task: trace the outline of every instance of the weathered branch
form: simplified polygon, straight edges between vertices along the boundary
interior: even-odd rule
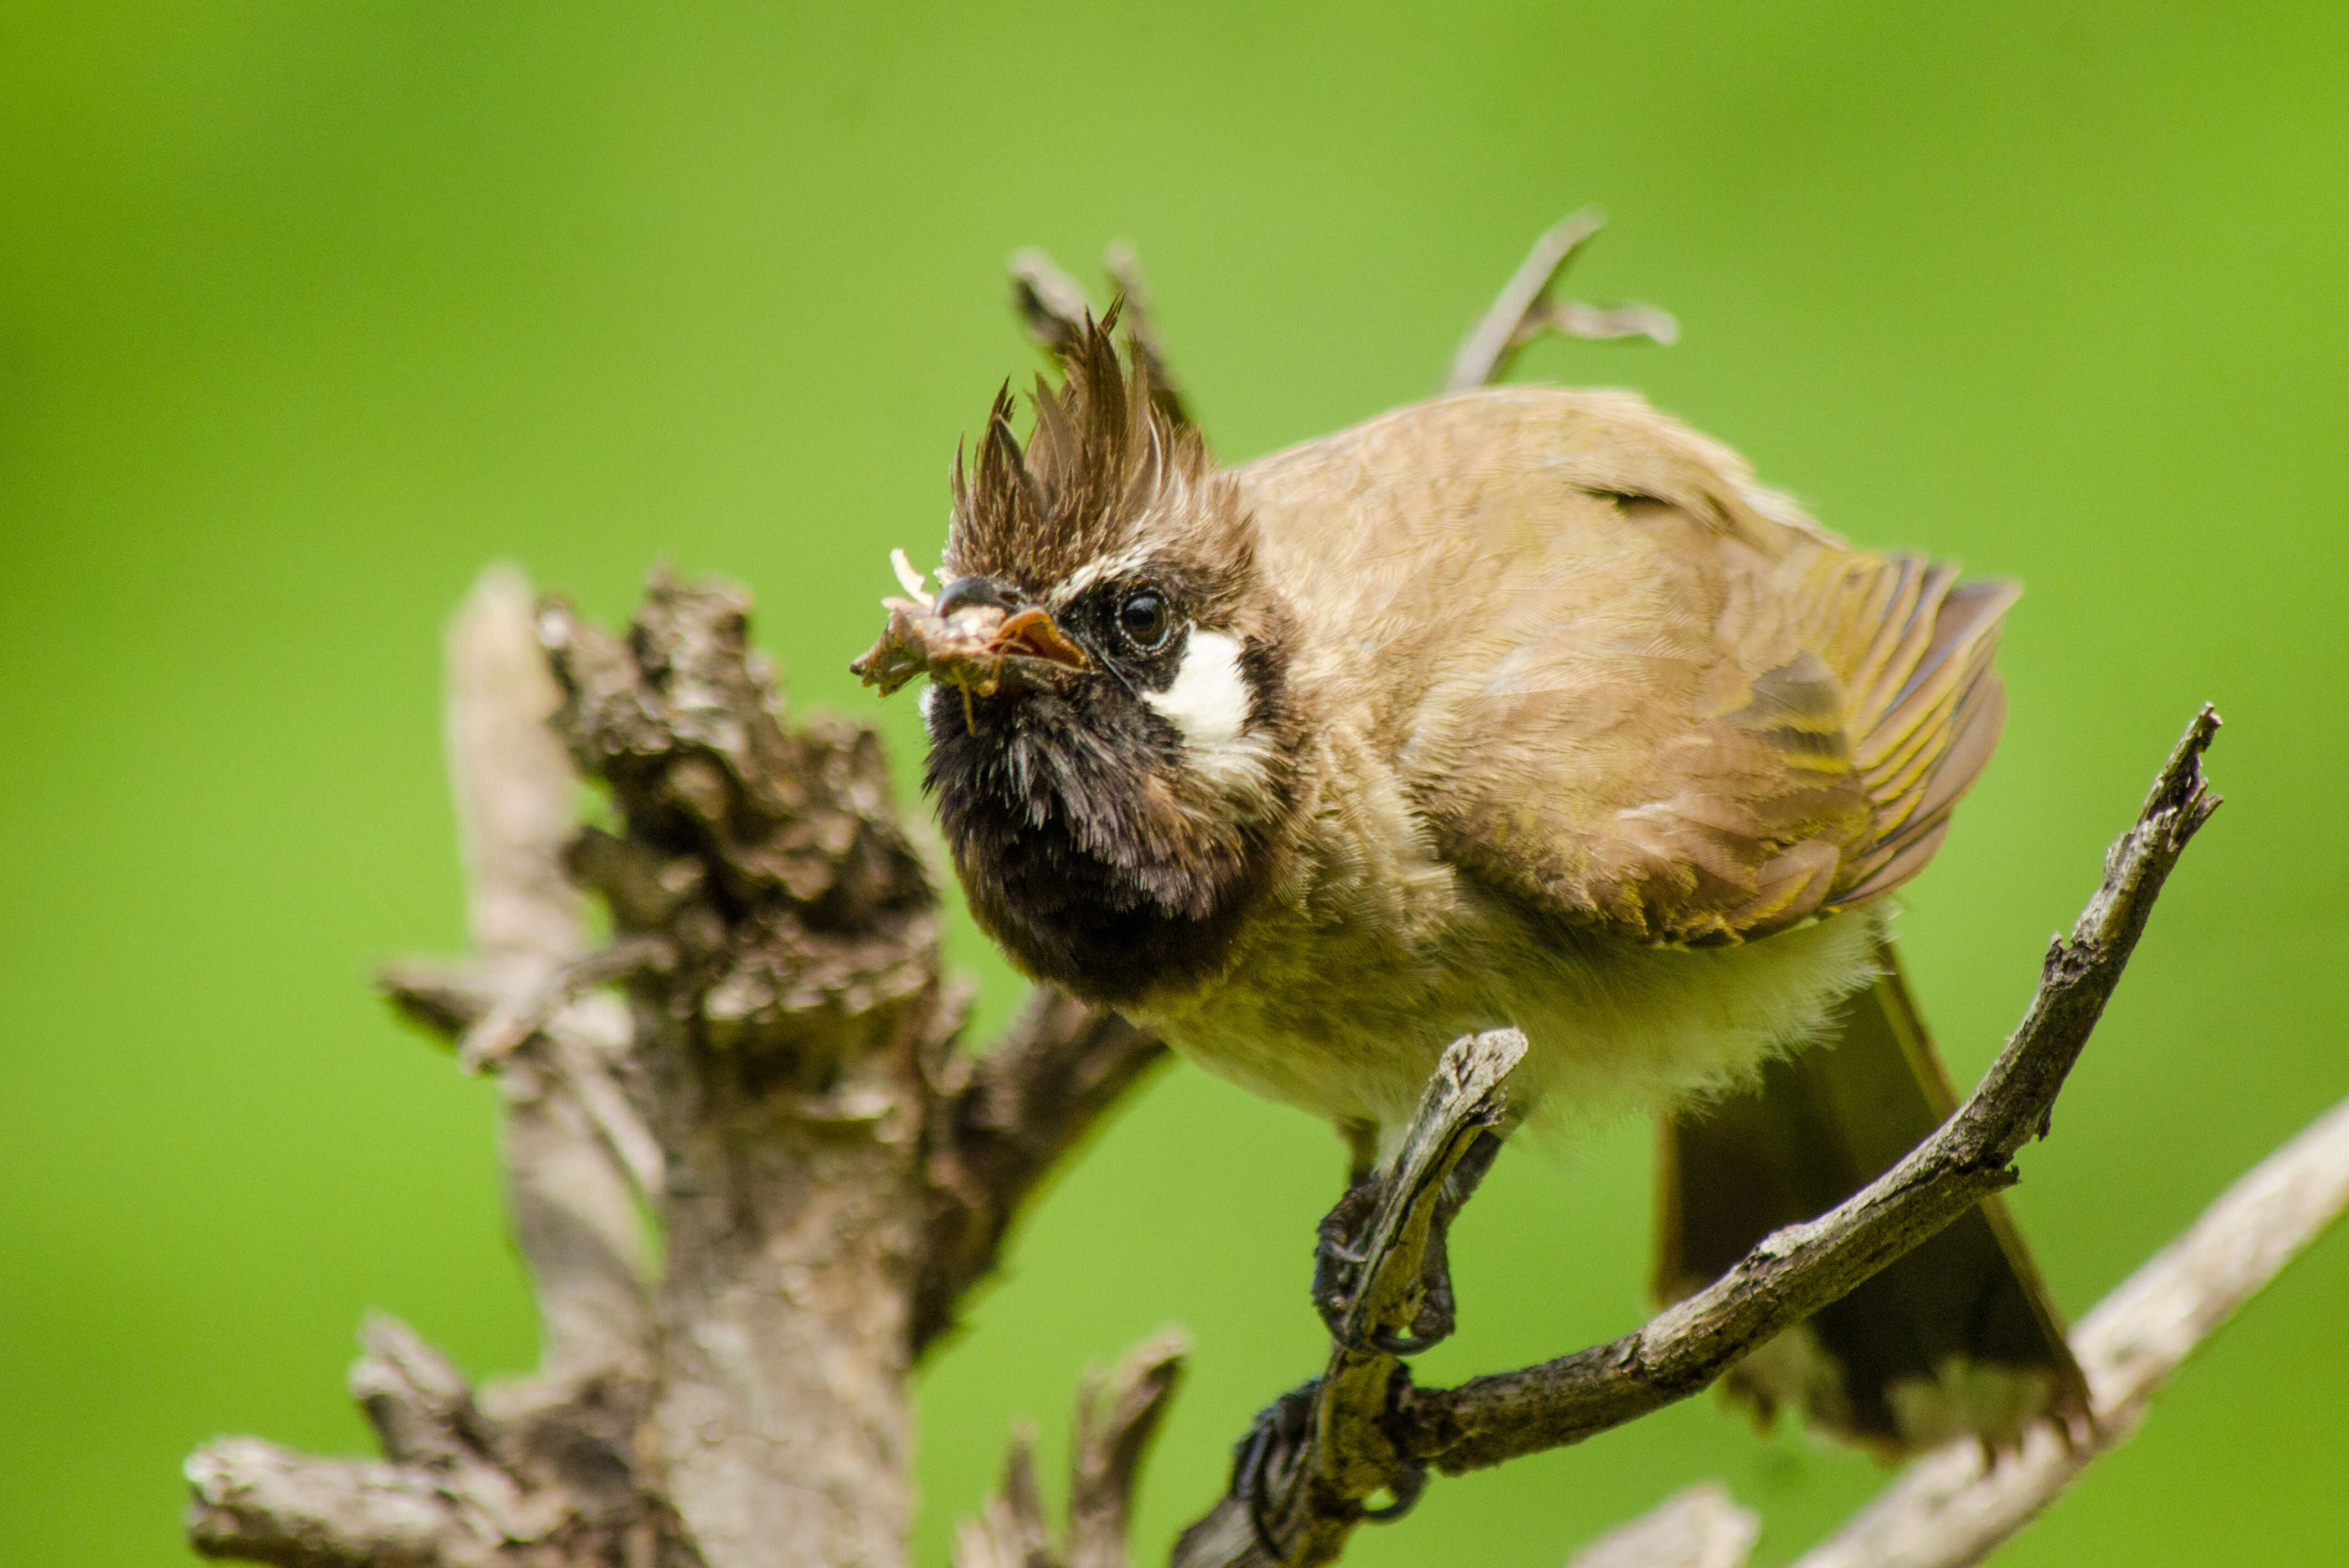
[[[1189,1342],[1179,1331],[1166,1331],[1134,1348],[1108,1377],[1090,1371],[1080,1386],[1072,1423],[1067,1526],[1056,1548],[1033,1476],[1033,1433],[1024,1429],[1014,1433],[1002,1487],[980,1518],[961,1524],[954,1558],[956,1568],[1129,1568],[1128,1530],[1141,1469],[1179,1380]]]
[[[2093,1427],[2084,1440],[2064,1441],[2046,1431],[2033,1432],[2017,1452],[1987,1468],[1973,1445],[1959,1443],[1922,1459],[1843,1529],[1800,1559],[1796,1568],[1966,1568],[2018,1532],[2095,1461],[2132,1438],[2149,1412],[2152,1398],[2210,1336],[2349,1207],[2349,1100],[2344,1100],[2236,1182],[2183,1233],[2098,1305],[2071,1336],[2093,1395]]]
[[[1316,1564],[1333,1559],[1377,1489],[1406,1492],[1423,1467],[1454,1474],[1580,1440],[1707,1387],[1746,1353],[1845,1293],[2015,1179],[2011,1160],[2025,1141],[2046,1130],[2048,1111],[2123,971],[2166,876],[2219,801],[2204,784],[2199,761],[2219,724],[2205,707],[2174,749],[2132,828],[2108,851],[2104,881],[2066,940],[2054,943],[2026,1017],[1976,1089],[1946,1124],[1884,1175],[1820,1218],[1772,1233],[1724,1276],[1619,1340],[1520,1371],[1476,1378],[1452,1389],[1417,1389],[1398,1364],[1381,1404],[1319,1401],[1313,1451],[1343,1454],[1342,1466],[1315,1461],[1313,1486],[1280,1486],[1288,1527],[1278,1542],[1288,1562]],[[1227,1498],[1186,1535],[1174,1558],[1180,1568],[1262,1560],[1265,1545],[1235,1527],[1242,1499]]]
[[[1464,338],[1439,389],[1445,394],[1471,391],[1500,381],[1519,351],[1547,330],[1583,339],[1612,339],[1640,335],[1666,346],[1677,340],[1678,325],[1669,314],[1650,305],[1632,304],[1605,309],[1578,303],[1555,304],[1549,297],[1565,273],[1605,222],[1604,215],[1593,206],[1577,211],[1541,235],[1495,301]]]
[[[912,1309],[911,1336],[917,1355],[951,1326],[957,1304],[972,1285],[993,1272],[1008,1229],[1042,1182],[1123,1095],[1169,1056],[1154,1037],[1114,1014],[1089,1007],[1049,987],[1038,986],[1003,1037],[983,1058],[943,1058],[936,1070],[924,1236]]]
[[[548,967],[532,984],[515,987],[495,1001],[469,1025],[457,1043],[460,1066],[471,1073],[499,1065],[545,1026],[566,1006],[595,990],[643,971],[672,965],[675,956],[661,938],[639,935],[622,939]]]
[[[380,1461],[323,1460],[289,1451],[256,1438],[220,1439],[191,1457],[185,1469],[193,1494],[186,1526],[191,1544],[201,1553],[298,1568],[372,1568],[380,1564],[447,1563],[453,1568],[561,1562],[559,1556],[512,1554],[487,1514],[429,1471]]]
[[[557,1435],[534,1420],[496,1418],[481,1408],[460,1374],[403,1324],[377,1314],[361,1335],[366,1352],[351,1371],[351,1391],[378,1432],[388,1462],[314,1459],[253,1439],[226,1439],[197,1451],[185,1467],[193,1493],[188,1522],[191,1542],[203,1553],[306,1568],[367,1568],[440,1563],[470,1568],[553,1568],[620,1558],[641,1528],[635,1519],[636,1501],[625,1484],[614,1484],[611,1420],[573,1420]],[[588,1405],[606,1415],[610,1405],[591,1396]]]
[[[548,724],[561,699],[535,636],[533,595],[526,580],[510,567],[486,571],[451,624],[446,650],[449,767],[466,874],[469,922],[479,956],[473,972],[493,1016],[579,961],[588,946],[578,892],[564,875],[561,854],[573,831],[578,777]],[[645,1250],[626,1169],[648,1140],[623,1105],[615,1112],[601,1062],[627,1047],[626,1014],[607,996],[570,1007],[560,1029],[535,1030],[519,1069],[504,1075],[504,1164],[518,1247],[530,1268],[543,1323],[543,1371],[558,1381],[645,1375],[651,1324]]]
[[[1813,1313],[2016,1179],[2010,1161],[2027,1140],[2044,1131],[2053,1104],[2121,975],[2166,876],[2219,800],[2206,790],[2199,764],[2219,721],[2207,707],[2193,722],[2160,774],[2135,825],[2107,851],[2106,878],[2070,934],[2052,944],[2026,1017],[1973,1092],[1940,1130],[1885,1174],[1824,1216],[1773,1233],[1719,1281],[1667,1309],[1646,1326],[1612,1343],[1521,1371],[1475,1379],[1452,1390],[1410,1390],[1393,1412],[1399,1447],[1407,1457],[1453,1474],[1581,1439],[1704,1388],[1750,1350]]]
[[[906,1375],[916,1350],[942,1331],[1049,1171],[1164,1050],[1123,1022],[1040,992],[997,1055],[973,1061],[954,1053],[962,1005],[939,980],[935,895],[902,833],[876,740],[866,729],[820,718],[788,727],[769,671],[747,648],[745,601],[729,590],[657,582],[625,643],[493,573],[470,600],[450,637],[450,738],[478,957],[395,964],[381,977],[397,1006],[499,1076],[508,1103],[506,1154],[515,1223],[545,1325],[541,1376],[479,1391],[403,1328],[373,1323],[353,1388],[378,1427],[386,1464],[311,1460],[243,1439],[212,1445],[190,1460],[191,1538],[207,1553],[285,1563],[682,1564],[710,1568],[900,1560],[908,1520]],[[622,830],[579,830],[573,816],[579,771],[609,788]],[[588,952],[572,878],[601,892],[612,912],[612,944]],[[667,1269],[652,1282],[638,1203],[658,1222]]]
[[[1703,1482],[1679,1491],[1645,1515],[1620,1527],[1575,1554],[1566,1568],[1743,1568],[1761,1530],[1758,1517],[1736,1505],[1718,1482]]]

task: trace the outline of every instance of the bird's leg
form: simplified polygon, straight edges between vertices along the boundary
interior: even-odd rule
[[[1397,1357],[1417,1354],[1450,1336],[1455,1326],[1455,1303],[1448,1266],[1448,1228],[1489,1170],[1501,1146],[1500,1134],[1489,1129],[1479,1134],[1445,1179],[1433,1215],[1422,1264],[1423,1299],[1407,1335],[1373,1333],[1369,1346]],[[1381,1188],[1376,1176],[1365,1175],[1357,1180],[1319,1224],[1311,1298],[1334,1338],[1343,1334],[1346,1316],[1360,1288],[1364,1254],[1361,1240],[1376,1212]]]

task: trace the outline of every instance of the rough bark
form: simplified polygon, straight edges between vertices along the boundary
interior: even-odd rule
[[[505,1088],[508,1196],[544,1326],[538,1376],[479,1392],[399,1325],[371,1323],[353,1387],[384,1439],[384,1463],[309,1460],[248,1439],[214,1443],[191,1459],[191,1540],[206,1553],[283,1563],[885,1564],[903,1561],[911,1510],[909,1369],[994,1263],[1008,1230],[1050,1167],[1164,1052],[1145,1032],[1046,992],[1034,997],[999,1050],[973,1060],[957,1051],[962,1002],[940,982],[935,892],[900,829],[876,738],[863,727],[823,718],[788,723],[770,670],[748,647],[747,602],[736,590],[657,580],[626,637],[611,636],[504,573],[489,575],[450,634],[450,743],[478,954],[467,962],[404,961],[384,973],[390,998]],[[617,830],[575,822],[582,774],[607,790]],[[576,886],[593,890],[609,909],[612,940],[590,952]]]

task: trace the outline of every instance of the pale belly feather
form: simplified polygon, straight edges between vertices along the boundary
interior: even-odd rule
[[[1570,1126],[1698,1097],[1747,1078],[1764,1059],[1816,1038],[1834,1004],[1871,978],[1881,916],[1869,908],[1847,913],[1742,945],[1696,950],[1639,946],[1531,918],[1490,899],[1460,891],[1439,917],[1405,923],[1315,920],[1299,909],[1259,921],[1239,962],[1223,982],[1170,1006],[1137,1011],[1183,1056],[1246,1088],[1333,1121],[1376,1125],[1383,1152],[1402,1129],[1444,1045],[1463,1033],[1510,1024],[1522,1028],[1531,1049],[1511,1081],[1511,1122],[1532,1116]]]

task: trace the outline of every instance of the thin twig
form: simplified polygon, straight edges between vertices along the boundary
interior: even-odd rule
[[[674,948],[660,937],[639,934],[624,937],[554,966],[533,983],[511,989],[461,1037],[458,1043],[459,1066],[471,1074],[498,1065],[563,1008],[590,990],[647,970],[674,965]]]
[[[1129,1568],[1129,1522],[1143,1464],[1177,1386],[1189,1346],[1186,1336],[1168,1329],[1133,1349],[1107,1377],[1090,1371],[1080,1387],[1073,1419],[1067,1526],[1061,1544],[1055,1549],[1033,1475],[1033,1432],[1023,1425],[1013,1435],[1002,1487],[980,1518],[959,1526],[955,1568]]]
[[[1193,423],[1187,403],[1171,367],[1156,324],[1154,301],[1133,243],[1121,239],[1111,243],[1104,253],[1103,268],[1117,286],[1124,303],[1123,315],[1134,352],[1140,360],[1149,382],[1153,401],[1170,422],[1179,427]]]
[[[2219,801],[2206,788],[2199,762],[2219,725],[2208,707],[2197,716],[2164,767],[2135,824],[2107,852],[2105,878],[2067,940],[2054,941],[2026,1017],[1982,1082],[1949,1122],[1880,1178],[1822,1217],[1774,1233],[1719,1280],[1617,1341],[1516,1372],[1476,1378],[1452,1389],[1415,1389],[1399,1374],[1388,1406],[1370,1413],[1348,1491],[1357,1499],[1377,1484],[1392,1485],[1419,1465],[1454,1474],[1580,1440],[1702,1390],[1757,1346],[1824,1306],[2015,1179],[2011,1159],[2027,1140],[2044,1131],[2048,1111],[2120,976],[2168,872]],[[1301,1525],[1290,1561],[1326,1562],[1360,1516],[1342,1493]],[[1228,1527],[1229,1498],[1177,1550],[1182,1568],[1246,1560],[1247,1544]]]
[[[995,1048],[975,1061],[947,1057],[932,1109],[924,1240],[914,1291],[911,1330],[917,1355],[951,1326],[960,1298],[996,1266],[1003,1239],[1040,1184],[1103,1119],[1111,1109],[1170,1056],[1154,1036],[1111,1012],[1090,1007],[1050,987],[1039,986]]]
[[[1587,341],[1604,341],[1642,336],[1661,346],[1670,346],[1679,339],[1678,320],[1659,307],[1634,302],[1604,308],[1582,303],[1552,301],[1531,312],[1512,338],[1512,347],[1521,347],[1548,331]]]
[[[1082,342],[1086,322],[1102,318],[1083,288],[1040,249],[1028,248],[1013,253],[1009,262],[1013,308],[1031,339],[1057,357],[1063,357]],[[1179,427],[1192,423],[1192,417],[1156,328],[1149,291],[1134,248],[1126,241],[1117,241],[1109,245],[1102,263],[1122,300],[1121,314],[1135,355],[1148,379],[1153,402],[1170,422]]]
[[[1663,345],[1676,341],[1679,327],[1670,314],[1645,304],[1629,304],[1606,310],[1580,304],[1553,304],[1549,297],[1556,285],[1606,221],[1597,207],[1585,207],[1541,234],[1489,308],[1464,338],[1440,390],[1450,395],[1490,386],[1503,378],[1519,350],[1547,329],[1578,337],[1598,339],[1644,336]]]
[[[576,1101],[576,1109],[642,1199],[650,1202],[667,1181],[660,1149],[622,1089],[611,1064],[627,1045],[626,1010],[613,997],[583,992],[580,965],[557,969],[533,988],[544,1007],[525,1000],[511,1006],[483,975],[483,965],[413,956],[387,963],[378,969],[378,986],[392,1005],[418,1025],[456,1044],[484,1029],[502,1006],[526,1022],[520,1039],[490,1064],[500,1067],[508,1093],[527,1099],[540,1093],[542,1069]],[[662,966],[668,961],[666,944],[641,949],[651,962],[640,964],[626,959],[639,940],[632,937],[588,957],[589,983]]]
[[[1013,309],[1033,342],[1056,356],[1062,356],[1081,341],[1084,320],[1100,317],[1085,290],[1043,250],[1030,246],[1014,253],[1008,262]]]
[[[2071,1337],[2093,1396],[2094,1428],[2086,1441],[2065,1442],[2048,1431],[2033,1432],[2019,1450],[1986,1470],[1974,1445],[1958,1443],[1922,1459],[1845,1527],[1798,1561],[1797,1568],[1965,1568],[2013,1536],[2097,1460],[2133,1437],[2149,1412],[2152,1398],[2220,1326],[2349,1208],[2349,1101],[2345,1099],[2237,1181],[2184,1233],[2098,1305]]]

